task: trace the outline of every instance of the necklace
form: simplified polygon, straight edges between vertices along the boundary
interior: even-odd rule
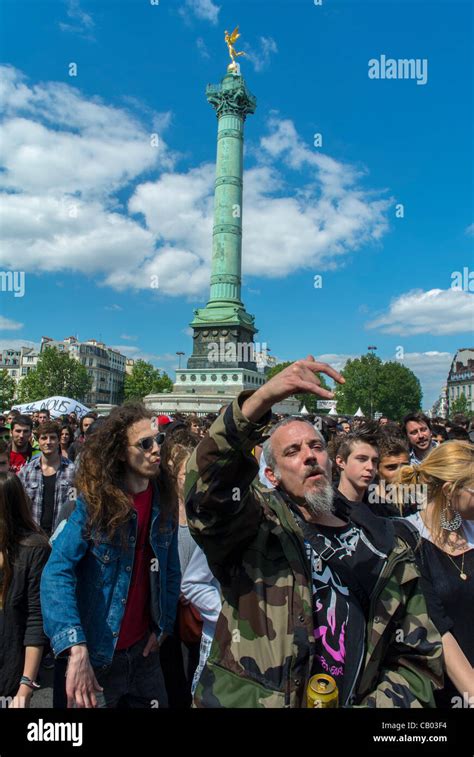
[[[461,566],[460,570],[458,566],[451,557],[446,553],[445,553],[448,558],[460,573],[460,579],[464,580],[465,581],[468,577],[466,573],[464,571],[464,561],[466,552],[462,552],[462,559]]]

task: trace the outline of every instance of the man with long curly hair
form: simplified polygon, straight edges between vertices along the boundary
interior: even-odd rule
[[[55,656],[69,655],[66,679],[67,707],[114,707],[125,704],[131,707],[167,707],[167,699],[158,653],[161,642],[173,630],[180,585],[180,575],[177,544],[177,520],[159,479],[160,451],[163,435],[158,433],[150,413],[140,403],[131,403],[114,409],[109,417],[84,444],[76,482],[79,493],[74,511],[60,533],[53,540],[53,550],[42,577],[41,596],[45,629]]]

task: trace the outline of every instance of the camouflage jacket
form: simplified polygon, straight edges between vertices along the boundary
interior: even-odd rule
[[[210,654],[195,693],[194,705],[198,707],[304,707],[306,686],[311,673],[314,653],[311,575],[302,534],[283,499],[277,491],[264,488],[257,482],[258,465],[250,450],[260,441],[270,416],[257,425],[245,418],[240,409],[249,392],[243,392],[213,425],[208,436],[198,445],[189,461],[186,480],[186,506],[191,533],[205,553],[212,571],[221,585],[223,606],[217,624]],[[349,705],[368,707],[434,707],[433,690],[442,683],[442,646],[440,637],[428,615],[413,554],[404,540],[394,534],[393,546],[372,594],[360,669]]]

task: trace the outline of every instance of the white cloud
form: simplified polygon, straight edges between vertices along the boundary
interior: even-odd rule
[[[86,203],[74,198],[60,200],[49,196],[34,195],[4,194],[0,207],[0,224],[3,243],[3,259],[5,268],[14,268],[20,258],[25,271],[57,271],[66,269],[86,273],[102,272],[108,275],[112,269],[125,268],[136,265],[153,251],[154,241],[151,233],[132,220],[119,213],[107,212],[99,202]]]
[[[425,291],[419,289],[407,292],[394,299],[390,304],[388,311],[366,324],[369,329],[377,328],[384,333],[395,334],[402,336],[430,333],[439,336],[468,332],[472,332],[474,325],[473,309],[474,299],[472,295],[465,291],[453,289],[444,290],[436,289]]]
[[[180,173],[174,170],[175,157],[160,137],[158,149],[151,147],[147,128],[128,110],[111,107],[97,98],[88,100],[79,91],[63,84],[44,83],[31,87],[18,71],[6,66],[2,83],[5,114],[2,146],[5,169],[0,178],[4,190],[0,210],[0,227],[5,265],[12,268],[20,258],[26,271],[76,271],[89,275],[99,274],[100,282],[117,290],[152,290],[158,280],[158,294],[196,298],[208,294],[213,219],[215,164],[207,163]],[[243,274],[280,278],[303,269],[319,272],[343,265],[349,255],[370,243],[377,243],[388,228],[387,211],[392,201],[359,185],[364,172],[305,146],[292,121],[273,114],[268,121],[268,131],[252,154],[256,164],[245,172],[243,223]],[[117,193],[133,183],[134,187],[126,208],[117,200]],[[157,178],[139,184],[140,173],[154,171]],[[147,113],[147,118],[160,122],[160,116]],[[165,127],[171,121],[168,113],[161,120]]]
[[[176,353],[162,353],[164,354],[158,356],[161,361],[165,362],[172,362],[177,360]]]
[[[160,364],[174,362],[175,364],[177,360],[177,356],[170,353],[166,353],[162,355],[146,352],[140,346],[125,345],[115,345],[111,347],[129,358],[131,358],[136,361],[141,360],[150,363],[161,371],[169,372],[177,367],[176,365],[164,367]]]
[[[29,87],[21,73],[11,67],[0,67],[0,95],[6,116],[1,126],[0,139],[0,161],[4,169],[1,175],[0,186],[10,191],[52,194],[79,193],[84,197],[108,195],[127,184],[146,170],[159,167],[171,168],[174,160],[160,134],[155,147],[152,143],[151,134],[130,112],[104,104],[97,98],[89,101],[71,86],[54,82]],[[163,124],[170,120],[163,116]]]
[[[428,410],[438,398],[442,388],[446,383],[453,356],[450,352],[429,351],[422,352],[405,353],[402,360],[400,362],[412,370],[419,379],[422,387],[423,395],[423,407]]]
[[[112,304],[112,305],[104,307],[104,310],[109,311],[122,311],[123,309],[122,307],[117,304]]]
[[[187,18],[188,15],[193,15],[200,20],[208,21],[214,25],[217,24],[220,10],[220,6],[218,6],[211,0],[185,0],[185,6],[179,11],[183,18]]]
[[[326,362],[332,367],[339,372],[344,369],[346,362],[350,359],[354,359],[361,356],[353,354],[334,353],[325,353],[327,354],[316,355],[314,356],[316,361],[321,362]]]
[[[59,26],[62,31],[76,33],[85,38],[92,40],[94,39],[90,32],[94,28],[95,23],[91,15],[85,12],[80,6],[79,0],[67,0],[67,16],[75,23],[71,24],[59,22]]]
[[[202,58],[207,59],[211,58],[209,51],[203,38],[199,37],[196,41],[196,45],[199,52]]]
[[[21,329],[24,325],[22,323],[14,321],[0,315],[0,330],[5,331],[12,331]]]
[[[367,243],[378,241],[388,227],[386,213],[391,201],[362,190],[355,183],[362,173],[327,156],[316,155],[302,143],[291,120],[280,121],[273,116],[269,122],[270,134],[261,140],[259,154],[263,164],[247,170],[244,177],[243,235],[244,241],[243,274],[267,277],[283,277],[301,268],[326,269],[333,268],[342,263],[345,256]],[[112,276],[109,280],[113,285],[142,287],[151,273],[158,274],[162,293],[195,296],[208,289],[213,216],[214,164],[207,164],[183,174],[165,174],[156,181],[139,185],[129,203],[129,211],[143,214],[147,226],[164,245],[142,269],[123,276]],[[272,163],[286,165],[296,170],[310,169],[311,178],[296,189],[286,185],[281,172]]]
[[[449,352],[428,351],[426,352],[419,352],[405,353],[402,360],[399,361],[415,372],[421,378],[422,376],[425,380],[434,374],[441,374],[446,382],[453,357],[453,354]]]
[[[127,356],[127,357],[131,357],[135,359],[140,359],[135,357],[141,352],[140,347],[129,345],[112,345],[111,348]]]
[[[254,67],[255,71],[259,72],[265,69],[269,66],[272,54],[274,54],[278,52],[277,44],[273,38],[261,36],[259,39],[259,46],[257,50],[247,45],[245,48],[246,58],[251,62]]]
[[[465,233],[469,236],[474,236],[474,223],[472,223],[466,228]]]
[[[132,341],[136,341],[138,337],[133,335],[121,334],[119,338]]]
[[[424,394],[435,392],[438,396],[442,387],[446,383],[449,371],[453,358],[453,354],[449,352],[431,351],[426,352],[419,352],[405,353],[402,360],[400,362],[408,367],[415,373],[422,383]]]
[[[24,339],[0,339],[0,351],[7,350],[5,349],[21,350],[22,347],[32,348],[38,352],[40,348],[40,344],[30,340]]]

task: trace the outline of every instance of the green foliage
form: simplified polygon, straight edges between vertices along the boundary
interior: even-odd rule
[[[392,361],[383,363],[381,381],[379,405],[378,410],[393,420],[400,421],[407,413],[421,409],[422,393],[420,381],[414,373],[400,362]]]
[[[153,393],[159,393],[168,390],[172,390],[173,384],[169,376],[164,372],[162,373],[150,363],[143,360],[137,360],[134,365],[131,374],[125,375],[124,396],[126,400],[141,400],[147,395]]]
[[[9,375],[7,370],[3,369],[0,373],[0,408],[2,411],[9,410],[14,403],[16,392],[16,381]]]
[[[346,380],[346,384],[337,386],[336,395],[338,413],[345,413],[353,415],[360,406],[366,417],[372,417],[375,412],[380,412],[388,416],[391,420],[400,421],[406,413],[421,409],[422,392],[419,380],[411,370],[399,362],[383,362],[379,357],[373,354],[367,354],[356,359],[347,361],[342,374]]]
[[[65,352],[59,350],[55,347],[47,347],[41,354],[38,360],[37,366],[29,371],[19,384],[18,399],[20,403],[34,402],[55,395],[61,395],[83,402],[92,385],[92,380],[89,376],[85,367]]]
[[[305,405],[306,409],[311,413],[325,414],[327,411],[322,411],[317,409],[317,405],[318,397],[310,393],[300,393],[294,395],[301,404],[301,406]],[[271,368],[266,375],[267,381],[271,378],[293,363],[295,361],[285,361],[287,362],[280,363]],[[329,389],[324,377],[322,374],[316,374],[318,377],[323,388]]]
[[[474,415],[470,408],[470,404],[464,394],[462,394],[449,404],[449,415],[451,419],[455,414],[465,414],[468,418],[472,418]]]

